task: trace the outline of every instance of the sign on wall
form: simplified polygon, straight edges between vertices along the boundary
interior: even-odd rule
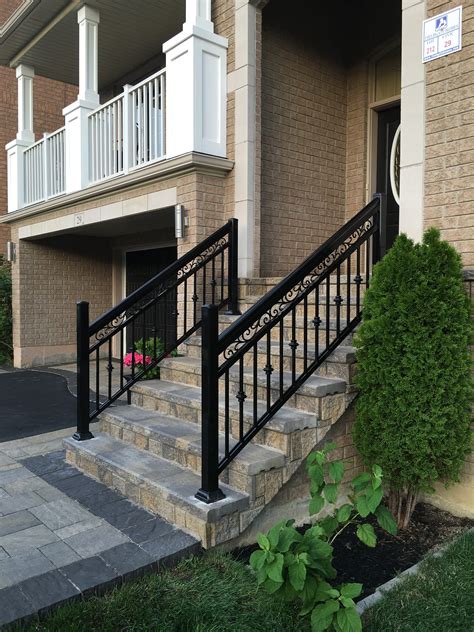
[[[423,23],[423,63],[427,62],[452,53],[461,50],[462,44],[462,6],[456,8],[426,20]]]

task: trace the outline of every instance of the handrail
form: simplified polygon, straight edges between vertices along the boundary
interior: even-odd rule
[[[354,329],[361,320],[361,285],[368,287],[373,266],[385,253],[386,210],[385,195],[377,194],[374,199],[278,284],[219,336],[217,311],[213,305],[204,305],[202,319],[202,484],[195,497],[209,504],[225,497],[219,487],[219,476],[233,460]],[[219,441],[219,428],[224,434],[223,448]],[[238,417],[231,423],[231,412]]]
[[[77,302],[77,431],[73,437],[80,441],[92,438],[90,422],[123,395],[129,396],[132,386],[143,377],[153,375],[163,358],[173,352],[201,326],[200,306],[209,301],[217,309],[227,306],[228,314],[238,314],[237,247],[238,221],[232,218],[223,226],[128,296],[116,306],[89,324],[89,303],[82,301]],[[126,376],[124,366],[124,352],[129,350],[130,374]],[[90,391],[95,391],[95,398],[90,402]],[[117,380],[112,379],[114,369]]]

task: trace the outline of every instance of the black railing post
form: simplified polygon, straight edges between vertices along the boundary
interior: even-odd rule
[[[240,315],[240,312],[238,308],[238,220],[234,218],[229,220],[229,278],[228,282],[229,286],[229,299],[228,308],[225,313],[228,315]]]
[[[201,388],[202,396],[202,466],[202,480],[201,487],[195,495],[197,499],[207,503],[215,502],[225,497],[219,486],[218,473],[219,451],[219,405],[218,382],[218,307],[214,305],[204,305],[202,309],[202,384]]]
[[[378,231],[374,236],[378,251],[376,254],[374,247],[373,260],[374,264],[383,258],[386,252],[387,246],[387,195],[384,193],[377,193],[373,196],[379,200],[378,225]]]
[[[89,363],[89,303],[84,301],[79,301],[77,304],[77,431],[73,436],[74,440],[81,441],[91,439],[93,436],[89,429],[89,372],[90,368]]]

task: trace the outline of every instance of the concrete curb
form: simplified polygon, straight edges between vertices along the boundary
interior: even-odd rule
[[[427,552],[419,562],[405,570],[397,576],[378,587],[376,591],[356,604],[358,613],[362,615],[366,610],[374,605],[381,600],[384,595],[398,585],[408,576],[415,575],[418,573],[420,565],[427,557],[431,555],[436,558],[442,556],[452,543],[452,541],[447,543],[440,548],[434,548]],[[474,529],[469,529],[464,533],[468,533],[474,530]]]

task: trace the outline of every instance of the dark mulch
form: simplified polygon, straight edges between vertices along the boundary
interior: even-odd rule
[[[338,572],[337,583],[359,582],[364,585],[363,597],[372,593],[382,584],[391,579],[399,573],[417,563],[427,552],[452,540],[468,529],[474,527],[474,520],[456,517],[451,514],[424,503],[419,503],[414,513],[411,525],[396,536],[391,536],[383,531],[372,521],[378,537],[378,545],[372,549],[367,547],[359,541],[355,534],[355,530],[350,527],[338,537],[334,544],[334,565]],[[242,561],[247,561],[256,546],[238,549],[232,554]]]
[[[0,373],[0,443],[3,442],[74,426],[76,415],[76,399],[69,390],[67,381],[65,377],[40,371],[25,370]]]

